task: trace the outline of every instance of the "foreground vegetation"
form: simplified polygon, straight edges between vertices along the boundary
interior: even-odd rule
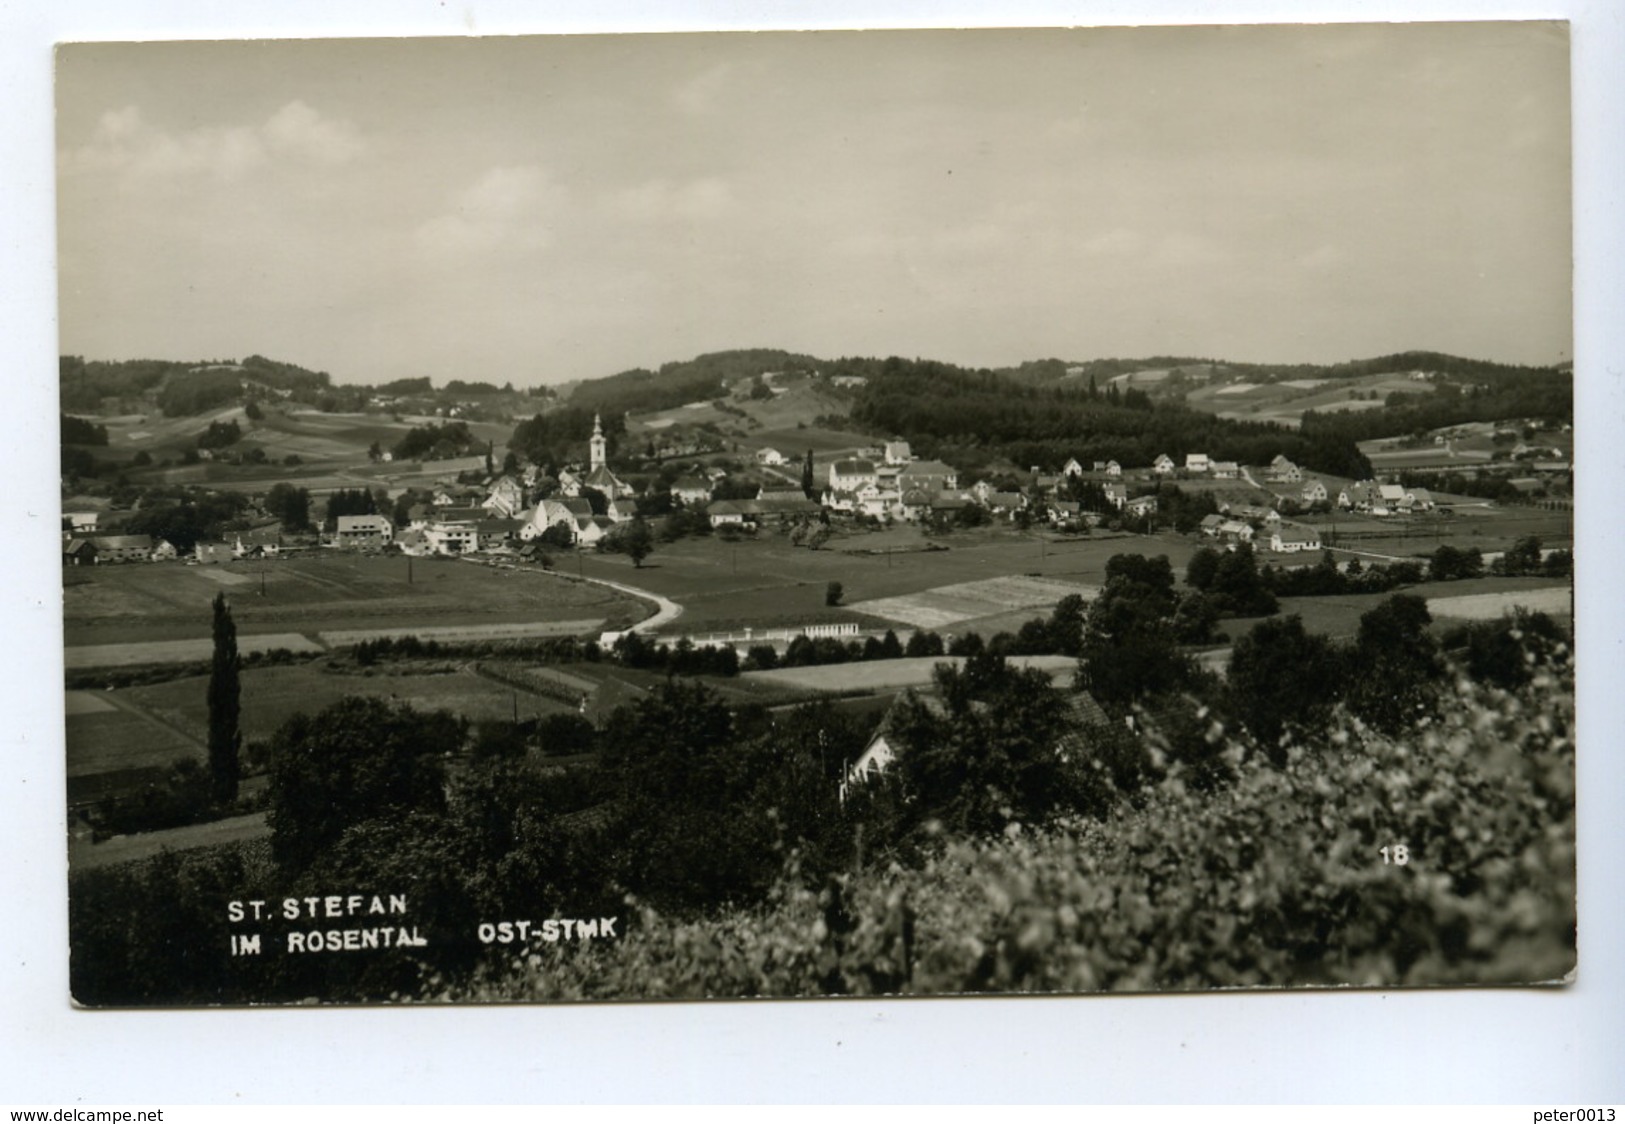
[[[1177,767],[1139,800],[1124,803],[1103,819],[1073,819],[1034,829],[1014,820],[997,836],[940,839],[917,866],[890,860],[808,885],[793,854],[763,905],[688,920],[642,906],[633,935],[617,945],[548,945],[486,966],[473,984],[445,987],[438,997],[478,1001],[647,997],[1193,989],[1301,985],[1389,986],[1558,980],[1574,967],[1574,810],[1571,684],[1562,658],[1513,692],[1458,679],[1441,714],[1402,737],[1383,736],[1343,713],[1324,745],[1293,744],[1278,768],[1215,723],[1206,735],[1235,766],[1235,781],[1214,792]]]

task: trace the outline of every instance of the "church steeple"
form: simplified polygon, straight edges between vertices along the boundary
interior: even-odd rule
[[[590,440],[590,467],[594,470],[606,467],[607,455],[607,442],[603,435],[600,415],[595,413],[593,434]]]

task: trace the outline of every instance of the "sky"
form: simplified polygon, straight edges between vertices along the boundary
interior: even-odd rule
[[[831,32],[79,44],[58,51],[57,172],[62,351],[92,358],[236,358],[258,352],[360,383],[423,375],[531,385],[594,377],[734,347],[780,347],[824,357],[900,354],[973,365],[1171,354],[1270,362],[1327,362],[1419,348],[1535,365],[1571,359],[1569,49],[1562,24],[1492,22],[1364,26]]]

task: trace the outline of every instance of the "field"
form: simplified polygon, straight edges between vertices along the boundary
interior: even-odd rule
[[[750,681],[822,692],[833,692],[868,689],[890,691],[931,684],[935,666],[942,663],[958,665],[963,663],[963,657],[925,657],[748,672],[741,677]],[[1078,661],[1067,656],[1010,657],[1011,666],[1042,669],[1059,682],[1067,683]]]
[[[849,608],[831,609],[823,604],[827,582],[841,582],[847,607],[889,598],[917,595],[936,588],[1017,575],[1052,579],[1064,585],[1100,585],[1108,558],[1120,553],[1167,554],[1179,574],[1198,544],[1185,536],[1094,535],[1086,539],[1055,541],[1006,529],[983,528],[933,539],[946,550],[865,554],[870,537],[860,533],[836,538],[817,551],[791,546],[786,536],[765,530],[758,538],[729,543],[714,537],[659,544],[639,570],[625,556],[591,555],[559,562],[562,570],[580,569],[585,575],[621,581],[669,597],[685,608],[667,632],[700,632],[748,623],[777,627],[836,620],[874,622]]]
[[[594,630],[604,621],[634,621],[650,614],[648,603],[602,587],[535,572],[482,566],[453,560],[363,556],[335,551],[262,563],[233,563],[223,568],[163,563],[71,569],[64,574],[65,643],[70,647],[208,639],[211,626],[210,604],[217,593],[226,591],[244,649],[266,634],[415,631],[432,628],[503,630],[519,626]]]
[[[369,674],[328,672],[319,663],[294,666],[245,669],[242,674],[242,729],[245,742],[268,739],[291,714],[302,711],[311,715],[349,695],[365,696],[409,703],[421,710],[446,709],[474,720],[512,720],[516,701],[520,719],[567,711],[567,705],[514,689],[462,668],[437,674],[401,674],[382,664]],[[130,703],[200,740],[207,737],[206,675],[125,689],[116,693]]]
[[[1460,598],[1459,604],[1484,612],[1491,603],[1502,607],[1489,615],[1496,618],[1515,603],[1556,616],[1568,616],[1570,587],[1565,581],[1541,578],[1484,578],[1453,582],[1423,583],[1397,591],[1426,598],[1435,619],[1435,631],[1456,623],[1445,616],[1465,616],[1463,611],[1440,612],[1441,604]],[[1346,640],[1356,636],[1360,617],[1392,596],[1393,592],[1336,596],[1281,598],[1279,616],[1300,615],[1307,630]],[[1221,621],[1221,626],[1234,640],[1259,623],[1254,620]]]
[[[1515,606],[1555,616],[1571,616],[1573,604],[1572,590],[1566,586],[1552,588],[1515,591],[1504,591],[1429,598],[1428,605],[1433,617],[1472,620],[1493,620],[1501,618]]]
[[[1381,409],[1389,393],[1431,393],[1435,386],[1429,382],[1412,380],[1406,374],[1382,374],[1359,377],[1324,380],[1312,379],[1265,383],[1232,382],[1216,383],[1190,390],[1185,397],[1187,406],[1226,418],[1267,421],[1296,428],[1307,409],[1323,413],[1356,410]]]
[[[855,603],[850,607],[856,611],[923,629],[937,629],[981,618],[1001,616],[1015,610],[1050,611],[1060,599],[1072,594],[1081,594],[1089,600],[1098,594],[1100,587],[1067,583],[1045,578],[1009,576],[934,588],[919,593]]]
[[[1320,527],[1327,543],[1353,551],[1379,556],[1408,558],[1430,554],[1441,544],[1463,549],[1477,548],[1488,556],[1506,550],[1520,539],[1533,535],[1539,538],[1547,549],[1573,549],[1573,512],[1496,504],[1465,498],[1454,504],[1454,515],[1410,518],[1402,516],[1379,518],[1355,515],[1315,516],[1302,521]]]

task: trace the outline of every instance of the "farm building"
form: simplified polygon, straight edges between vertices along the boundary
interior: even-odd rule
[[[116,536],[98,536],[92,540],[96,548],[95,562],[101,564],[150,561],[153,547],[152,537],[145,535],[118,535]]]
[[[97,549],[91,539],[71,538],[64,544],[63,555],[64,564],[77,565],[92,565],[96,563]]]
[[[234,560],[235,553],[233,544],[223,543],[200,543],[195,544],[194,551],[194,559],[201,564],[221,564]]]

